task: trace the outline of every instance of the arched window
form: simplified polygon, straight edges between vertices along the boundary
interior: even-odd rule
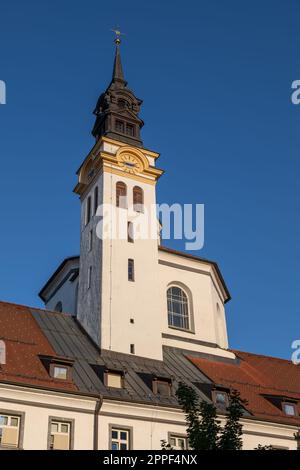
[[[63,309],[62,304],[62,303],[60,300],[56,305],[54,309],[54,311],[62,313],[60,312],[62,312],[62,307]]]
[[[135,211],[139,212],[143,212],[144,200],[144,194],[142,188],[135,186],[133,189],[133,207]]]
[[[117,182],[116,187],[116,206],[119,207],[126,208],[127,204],[127,187],[125,183],[123,182]]]
[[[190,329],[189,314],[189,309],[188,298],[185,292],[181,288],[176,286],[171,286],[167,291],[168,315],[168,323],[171,327],[183,329],[188,330]]]

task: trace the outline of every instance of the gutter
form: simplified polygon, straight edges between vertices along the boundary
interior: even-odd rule
[[[96,401],[94,416],[94,423],[93,442],[93,450],[98,450],[98,446],[99,430],[99,415],[103,402],[103,397],[100,395],[98,399]]]

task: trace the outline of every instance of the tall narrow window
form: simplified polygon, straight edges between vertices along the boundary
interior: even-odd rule
[[[85,225],[86,225],[90,222],[91,218],[91,196],[89,196],[86,203],[86,207],[85,220]]]
[[[133,281],[135,280],[134,265],[134,260],[132,259],[128,259],[128,279],[129,281]]]
[[[116,206],[119,207],[126,208],[127,206],[127,187],[125,183],[123,182],[117,182],[116,187]]]
[[[115,123],[115,127],[117,132],[124,133],[124,122],[119,120],[116,120]]]
[[[134,241],[133,224],[132,222],[128,222],[127,233],[128,237],[128,241],[129,243],[133,243]]]
[[[168,313],[168,322],[169,326],[182,329],[189,330],[189,317],[188,300],[187,296],[183,290],[175,286],[173,286],[168,289],[167,293]]]
[[[144,194],[142,188],[135,186],[133,189],[133,206],[135,211],[139,212],[143,212],[144,208]]]
[[[96,186],[94,192],[94,215],[96,214],[98,206],[98,186]]]
[[[134,126],[131,124],[126,124],[126,134],[130,136],[134,136]]]
[[[90,266],[88,270],[88,278],[87,283],[87,287],[89,290],[91,286],[92,274],[92,266]]]
[[[88,248],[89,252],[92,251],[93,245],[93,232],[94,231],[90,230],[89,235],[88,244]]]

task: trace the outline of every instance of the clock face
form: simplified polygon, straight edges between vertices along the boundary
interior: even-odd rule
[[[143,165],[139,158],[138,158],[134,155],[128,153],[128,154],[124,153],[119,156],[119,165],[125,172],[133,174],[142,172],[143,170]]]

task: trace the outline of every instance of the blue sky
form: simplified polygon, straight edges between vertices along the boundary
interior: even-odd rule
[[[122,47],[123,68],[130,86],[144,101],[142,116],[146,123],[143,132],[144,145],[161,153],[160,164],[166,171],[158,187],[158,202],[205,203],[205,247],[196,254],[218,261],[233,298],[227,305],[228,328],[231,347],[266,354],[290,358],[292,340],[300,338],[298,293],[300,276],[298,269],[300,252],[299,147],[300,106],[292,105],[290,98],[292,81],[300,78],[299,46],[300,40],[299,18],[300,4],[295,0],[255,0],[251,2],[212,0],[116,1],[1,0],[0,59],[0,79],[7,83],[7,104],[0,107],[0,145],[1,167],[0,299],[24,304],[41,305],[36,294],[63,257],[79,253],[79,201],[72,191],[76,181],[75,172],[94,142],[90,133],[93,123],[92,111],[99,94],[109,83],[113,60],[112,27],[119,24],[126,34]],[[171,246],[182,250],[183,242],[170,242]]]

